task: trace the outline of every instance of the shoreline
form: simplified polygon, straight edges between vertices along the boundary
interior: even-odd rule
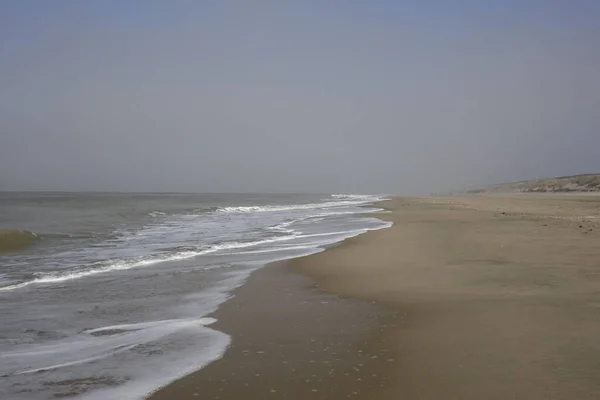
[[[292,262],[344,246],[348,240],[390,227],[367,230],[357,235],[326,246],[317,253],[269,263],[252,273],[244,284],[234,290],[230,298],[208,317],[218,321],[208,327],[231,335],[231,343],[221,358],[194,372],[179,379],[147,396],[148,400],[166,400],[174,398],[196,398],[235,399],[248,396],[298,398],[329,396],[336,398],[363,395],[380,389],[388,379],[386,369],[393,352],[389,349],[375,349],[369,344],[381,341],[382,333],[379,327],[394,323],[398,317],[396,312],[368,302],[346,298],[337,294],[323,292],[311,277],[295,269]],[[384,200],[362,207],[385,209]],[[284,323],[273,327],[272,319],[281,318]],[[377,218],[378,212],[366,212],[363,216]],[[270,375],[277,378],[268,382],[263,378]],[[291,310],[294,324],[288,324]],[[373,354],[378,351],[382,353],[381,360]],[[323,337],[334,337],[335,341],[323,340]],[[251,373],[238,371],[251,369]],[[319,325],[311,327],[316,320]],[[322,360],[324,354],[328,359]]]
[[[374,304],[325,293],[318,289],[310,277],[291,271],[289,260],[270,264],[254,272],[245,284],[236,289],[235,295],[210,316],[218,320],[210,327],[229,334],[232,340],[224,355],[203,368],[164,387],[149,396],[148,400],[160,400],[192,398],[209,399],[269,398],[303,399],[308,398],[345,398],[356,395],[371,398],[392,379],[388,365],[395,354],[379,328],[394,323],[398,317],[396,313]]]
[[[597,268],[600,257],[600,199],[588,196],[493,196],[394,198],[383,206],[392,212],[370,215],[393,222],[393,226],[350,238],[317,254],[285,261],[285,268],[272,265],[256,272],[220,312],[217,326],[234,335],[232,345],[222,359],[156,393],[149,399],[199,398],[309,398],[438,399],[507,399],[591,399],[600,398],[600,346],[596,346],[600,330],[600,292],[600,273]],[[337,343],[354,350],[338,358],[321,351],[319,361],[335,362],[338,369],[355,370],[358,375],[327,376],[327,371],[305,363],[313,339],[319,343]],[[302,372],[286,370],[264,350],[253,357],[243,354],[244,343],[286,350],[286,362],[307,367]],[[264,371],[259,380],[247,375],[232,377],[236,367]],[[318,392],[310,378],[328,382],[329,393]],[[242,316],[262,314],[259,324]],[[289,322],[302,320],[320,323],[294,326]],[[268,282],[276,282],[284,291],[276,291]],[[349,326],[360,327],[355,332],[341,332]],[[271,324],[272,331],[255,328]],[[289,297],[302,300],[290,303],[283,300]],[[309,381],[295,379],[306,373]],[[303,309],[301,304],[314,304],[310,309]],[[336,320],[335,315],[345,315],[347,319]],[[320,301],[336,305],[327,308]],[[221,385],[214,382],[225,378]]]

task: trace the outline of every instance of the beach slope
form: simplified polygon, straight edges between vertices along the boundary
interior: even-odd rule
[[[389,212],[377,216],[395,223],[391,228],[368,232],[317,254],[260,270],[219,313],[219,328],[232,335],[234,343],[223,359],[155,394],[155,400],[194,393],[201,398],[286,398],[453,399],[600,399],[600,196],[524,194],[462,197],[396,198],[382,204]],[[311,278],[315,286],[294,283],[298,272]]]
[[[293,261],[297,268],[314,277],[322,289],[366,300],[375,300],[402,313],[404,323],[387,331],[399,354],[399,360],[393,366],[397,380],[380,392],[380,399],[598,399],[600,393],[600,196],[548,195],[514,195],[447,198],[397,199],[386,204],[391,213],[381,216],[394,222],[393,228],[370,233],[350,240],[346,245],[311,257]]]

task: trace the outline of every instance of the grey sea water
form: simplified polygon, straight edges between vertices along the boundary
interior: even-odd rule
[[[128,194],[28,193],[0,193],[0,229],[14,229],[0,257],[0,399],[46,399],[57,398],[108,399],[140,399],[180,377],[199,369],[222,355],[231,341],[229,336],[210,327],[214,320],[208,316],[230,297],[233,290],[244,282],[252,271],[270,262],[311,254],[331,244],[372,229],[384,228],[390,224],[364,214],[376,209],[363,207],[383,199],[379,196],[336,195]]]

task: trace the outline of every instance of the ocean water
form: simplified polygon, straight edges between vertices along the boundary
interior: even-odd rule
[[[227,335],[210,327],[214,320],[210,316],[252,272],[270,262],[311,254],[322,250],[326,246],[366,231],[388,227],[389,223],[368,216],[376,208],[368,206],[384,197],[349,195],[264,195],[0,193],[0,323],[0,399],[142,399],[159,388],[220,358],[232,339]]]

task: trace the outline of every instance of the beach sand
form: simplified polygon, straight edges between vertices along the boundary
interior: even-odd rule
[[[222,359],[156,393],[151,399],[278,399],[600,399],[600,197],[579,195],[501,195],[464,197],[397,198],[382,204],[390,211],[377,216],[395,222],[392,228],[370,232],[348,240],[321,253],[270,266],[258,272],[215,314],[219,321],[215,327],[232,335],[233,343]]]

